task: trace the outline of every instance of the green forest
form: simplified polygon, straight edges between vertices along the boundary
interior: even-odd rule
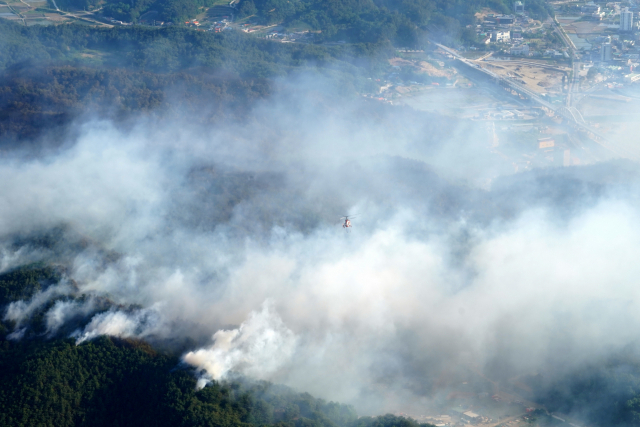
[[[262,24],[270,24],[284,22],[290,25],[298,23],[322,32],[323,38],[331,38],[335,36],[350,41],[377,43],[387,40],[396,45],[405,46],[415,46],[423,43],[426,30],[433,37],[446,37],[450,42],[470,37],[464,31],[465,26],[476,24],[475,13],[486,7],[501,13],[510,13],[513,3],[508,0],[349,0],[342,1],[304,0],[289,1],[285,0],[242,0],[239,9],[239,16],[255,15]],[[543,19],[553,12],[543,0],[534,0],[526,2],[529,12],[534,18]]]
[[[105,28],[95,28],[84,25],[24,26],[0,19],[0,130],[7,141],[37,137],[43,129],[54,130],[82,112],[90,111],[123,119],[133,112],[163,111],[167,114],[183,113],[206,123],[243,117],[255,101],[274,93],[277,81],[311,70],[330,82],[336,93],[347,96],[374,91],[371,78],[380,78],[388,67],[386,59],[395,54],[390,43],[402,45],[419,43],[424,31],[455,38],[465,38],[464,25],[474,21],[473,12],[485,5],[508,13],[508,2],[496,0],[455,1],[417,0],[408,1],[363,0],[342,2],[299,0],[292,2],[242,0],[239,15],[251,12],[257,20],[265,23],[281,20],[291,23],[300,22],[322,30],[324,37],[347,37],[354,43],[341,45],[276,43],[236,31],[217,33],[196,31],[178,26],[159,29],[140,26]],[[151,1],[139,0],[130,6],[140,12],[157,6]],[[534,11],[537,1],[528,2],[529,10]],[[415,80],[421,76],[408,76]]]
[[[125,118],[133,112],[162,112],[166,114],[184,114],[206,123],[242,117],[250,110],[255,100],[265,98],[289,78],[309,70],[335,84],[336,93],[353,96],[359,91],[366,91],[371,82],[366,78],[380,73],[381,62],[375,56],[382,53],[363,45],[348,49],[344,47],[274,43],[237,32],[219,34],[199,32],[177,27],[158,29],[135,27],[104,29],[78,25],[24,27],[6,20],[0,20],[0,129],[6,140],[35,138],[43,129],[53,129],[68,122],[82,112],[92,111],[98,114],[115,114],[115,118]]]
[[[415,46],[423,44],[427,31],[433,37],[440,37],[453,42],[457,40],[472,41],[470,33],[464,31],[466,26],[475,24],[475,13],[486,7],[501,13],[510,13],[513,3],[508,0],[293,0],[241,0],[235,9],[228,9],[236,18],[252,18],[258,23],[267,25],[281,23],[290,28],[303,28],[318,31],[318,41],[343,40],[353,43],[391,43],[398,46]],[[180,25],[218,2],[214,0],[105,0],[61,0],[62,7],[69,9],[88,9],[101,6],[103,15],[128,22],[138,23],[143,14],[150,11],[157,12],[162,20]],[[544,0],[531,0],[526,3],[529,14],[536,19],[543,19],[553,12]]]
[[[195,371],[182,365],[176,351],[161,351],[142,341],[103,337],[76,346],[75,340],[61,337],[48,340],[40,334],[42,314],[50,304],[33,315],[29,323],[30,333],[19,341],[8,339],[8,333],[15,326],[9,321],[0,322],[0,426],[40,426],[212,426],[347,427],[420,427],[415,421],[391,415],[359,418],[352,407],[315,398],[307,393],[300,393],[287,387],[240,378],[226,382],[212,382],[202,389],[197,391]],[[59,267],[43,264],[30,264],[0,274],[0,308],[17,299],[27,298],[61,280]]]
[[[67,338],[72,330],[68,327],[59,331],[56,336],[45,335],[44,314],[57,300],[84,300],[84,295],[56,297],[34,311],[28,320],[18,325],[25,331],[19,341],[10,335],[19,326],[10,320],[0,320],[0,425],[15,426],[245,426],[316,427],[428,427],[411,419],[389,415],[374,417],[358,417],[353,407],[316,398],[280,385],[243,378],[211,383],[199,391],[196,386],[197,373],[180,362],[180,354],[194,343],[155,346],[141,340],[102,337],[77,345],[74,339]],[[570,414],[593,425],[640,426],[640,355],[635,345],[596,364],[584,366],[556,378],[545,378],[537,374],[523,379],[535,393],[535,400],[551,411]],[[27,299],[62,282],[65,272],[64,263],[39,262],[15,267],[0,274],[0,308],[3,312],[11,302]],[[48,232],[16,237],[13,242],[14,247],[25,245],[51,249],[57,253],[58,246],[82,247],[83,243],[64,239],[70,231],[60,228]],[[75,320],[70,327],[83,327],[92,315],[109,310],[115,305],[104,297],[91,314]],[[117,255],[105,253],[111,259]]]
[[[374,55],[365,45],[347,49],[343,47],[275,43],[238,32],[219,34],[200,32],[178,27],[159,29],[144,27],[110,28],[95,28],[79,25],[41,26],[25,27],[6,20],[0,20],[0,70],[25,61],[32,61],[39,64],[47,63],[117,67],[163,73],[205,67],[209,73],[215,72],[247,78],[258,78],[275,77],[304,67],[331,68],[357,74],[357,66],[367,65],[358,59]]]

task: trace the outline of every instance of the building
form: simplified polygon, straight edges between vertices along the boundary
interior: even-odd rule
[[[600,6],[592,2],[586,4],[581,7],[581,12],[591,14],[600,12]]]
[[[511,47],[510,52],[511,55],[521,55],[528,56],[529,52],[529,45],[525,44],[522,44],[522,45]]]
[[[633,27],[633,12],[629,11],[629,8],[625,8],[620,14],[620,31],[627,32],[628,32],[632,31]]]
[[[512,25],[515,21],[515,16],[511,15],[498,15],[500,16],[496,16],[496,23],[500,25]]]
[[[469,411],[465,411],[461,416],[461,419],[473,424],[474,424],[478,423],[482,421],[481,416],[473,412]]]
[[[640,80],[640,74],[634,73],[633,73],[626,75],[624,78],[626,83],[632,83]]]
[[[425,421],[433,425],[438,426],[449,426],[451,423],[451,416],[449,415],[441,415],[437,416],[429,416],[425,417]]]
[[[603,43],[601,50],[601,61],[604,62],[612,61],[613,59],[612,51],[612,47],[611,43]]]
[[[518,0],[519,1],[515,1],[514,6],[514,13],[516,14],[520,14],[524,13],[524,4],[523,2]]]
[[[463,418],[462,417],[463,414],[466,410],[459,407],[452,407],[451,409],[450,407],[449,413],[451,416]]]
[[[550,137],[545,137],[547,138],[542,138],[538,139],[539,148],[542,149],[547,148],[551,148],[555,146],[555,141],[554,139]]]
[[[510,31],[503,31],[497,30],[492,32],[491,39],[492,42],[506,42],[510,41]]]

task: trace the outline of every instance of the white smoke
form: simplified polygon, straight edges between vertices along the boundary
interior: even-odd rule
[[[80,233],[87,233],[92,237],[101,237],[105,242],[120,236],[134,237],[139,230],[146,231],[161,215],[157,203],[163,199],[164,190],[169,184],[165,183],[162,176],[156,175],[158,162],[152,154],[139,152],[144,146],[139,144],[126,144],[109,123],[94,122],[84,131],[91,132],[91,137],[82,137],[78,144],[50,158],[26,161],[4,160],[0,168],[0,181],[3,185],[0,201],[0,234],[30,231],[57,226],[61,223],[72,223]],[[137,225],[129,221],[135,217],[140,220]],[[113,223],[120,223],[120,227],[112,228]]]
[[[435,379],[462,367],[497,365],[517,374],[582,362],[634,340],[640,326],[637,255],[640,250],[639,209],[630,197],[605,194],[598,203],[577,203],[576,211],[559,219],[558,206],[535,208],[515,196],[499,205],[500,193],[470,193],[428,177],[421,161],[431,161],[424,136],[416,127],[396,134],[402,123],[391,129],[372,120],[359,122],[356,112],[340,110],[329,119],[313,111],[301,117],[288,106],[267,104],[275,136],[257,126],[235,126],[227,133],[193,129],[183,123],[154,124],[123,133],[104,123],[86,124],[76,145],[48,158],[18,162],[0,159],[0,235],[38,230],[64,223],[76,228],[90,243],[73,260],[70,275],[78,284],[78,294],[106,295],[122,306],[140,305],[141,309],[116,309],[95,315],[75,336],[78,344],[101,335],[141,338],[214,335],[212,345],[185,353],[183,361],[205,372],[203,379],[220,379],[233,372],[284,383],[328,399],[352,403],[367,413],[399,409],[396,403],[435,393]],[[57,302],[44,317],[50,334],[74,316],[91,315],[91,299],[84,303]],[[56,296],[38,294],[31,300],[11,303],[4,318],[16,322],[15,339],[24,334],[24,320]],[[351,212],[360,212],[349,235],[338,225],[338,217]],[[464,206],[486,213],[487,220],[465,219],[461,201],[473,200]],[[455,160],[438,157],[439,169],[467,170]],[[188,175],[204,166],[206,178],[191,184]],[[399,155],[416,160],[397,166],[387,158]],[[18,256],[1,265],[17,266]],[[470,134],[464,144],[477,140]],[[246,182],[261,184],[246,189]]]
[[[225,377],[229,372],[234,371],[259,379],[267,379],[285,364],[289,363],[295,351],[297,338],[294,333],[286,327],[278,315],[274,311],[270,302],[265,301],[260,312],[252,312],[246,321],[241,324],[239,328],[231,330],[219,330],[212,336],[214,343],[208,347],[189,352],[183,356],[183,361],[203,371],[203,375],[198,384],[201,388],[209,379],[218,380]]]
[[[161,306],[157,305],[149,308],[137,310],[129,313],[118,310],[113,310],[95,315],[87,325],[82,332],[75,333],[77,344],[93,339],[99,336],[104,335],[122,338],[145,338],[157,333],[166,328],[159,310]]]
[[[23,247],[16,250],[11,250],[4,246],[5,245],[0,245],[0,274],[14,267],[29,261],[29,257],[27,248]]]
[[[22,300],[11,302],[6,309],[3,319],[6,321],[10,321],[15,322],[16,329],[20,328],[34,313],[45,305],[51,300],[61,296],[65,296],[70,294],[74,291],[68,284],[63,282],[63,283],[49,287],[43,291],[38,291],[30,300],[26,301]]]
[[[64,324],[78,317],[86,317],[96,310],[95,298],[91,297],[84,301],[71,300],[67,301],[56,301],[53,307],[46,312],[45,317],[45,322],[47,334],[52,335],[56,333]]]

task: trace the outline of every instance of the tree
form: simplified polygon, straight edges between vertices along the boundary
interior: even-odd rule
[[[253,1],[254,0],[246,0],[241,3],[238,14],[240,18],[254,15],[257,13],[257,9]]]

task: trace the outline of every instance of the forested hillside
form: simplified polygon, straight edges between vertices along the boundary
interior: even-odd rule
[[[72,339],[40,335],[43,308],[30,317],[31,332],[20,341],[8,339],[8,333],[15,325],[5,319],[0,324],[0,425],[7,426],[152,426],[263,426],[272,425],[298,427],[419,427],[415,421],[392,416],[358,419],[353,407],[314,398],[308,394],[295,392],[287,387],[241,379],[223,383],[214,382],[197,391],[195,373],[179,363],[179,354],[158,351],[145,342],[102,337],[79,345]],[[4,315],[8,302],[29,297],[54,285],[60,280],[59,267],[42,264],[34,264],[13,269],[0,275],[0,307]]]
[[[288,27],[319,31],[317,41],[344,40],[355,43],[383,43],[390,42],[396,45],[411,46],[423,44],[428,31],[432,37],[446,37],[450,42],[465,37],[464,27],[475,23],[475,13],[486,7],[501,13],[510,13],[513,3],[509,0],[397,0],[240,0],[230,12],[237,18],[251,18],[262,24],[283,24]],[[98,0],[62,0],[58,3],[67,9],[83,9],[102,6],[104,15],[129,22],[137,23],[143,14],[150,11],[157,12],[160,19],[179,25],[221,2],[214,0],[107,0],[103,3]],[[543,0],[531,0],[526,3],[529,14],[536,19],[545,19],[552,10]]]
[[[43,129],[51,129],[64,124],[83,112],[113,115],[120,119],[134,112],[161,111],[166,114],[184,114],[207,123],[243,116],[257,100],[273,93],[275,80],[311,70],[337,84],[337,92],[347,95],[366,89],[370,82],[367,77],[377,72],[378,62],[365,45],[351,51],[342,47],[275,43],[258,39],[240,32],[219,34],[198,32],[183,28],[150,29],[142,27],[103,29],[77,25],[23,27],[5,20],[0,21],[0,129],[6,140],[33,138]]]
[[[16,67],[5,73],[0,86],[0,103],[3,107],[0,113],[0,133],[10,140],[35,138],[43,130],[66,124],[75,117],[90,112],[101,117],[111,116],[117,119],[126,119],[130,114],[157,110],[168,115],[189,115],[198,121],[212,123],[240,117],[250,108],[251,102],[270,93],[271,85],[267,79],[222,78],[204,73],[180,73],[160,74],[136,70],[64,66],[36,67]]]
[[[584,366],[558,378],[544,378],[532,377],[530,383],[537,392],[538,401],[546,406],[549,410],[567,414],[573,414],[593,425],[624,426],[635,426],[640,425],[640,355],[637,348],[633,345],[610,357],[601,359],[598,364],[591,364]]]
[[[25,27],[0,19],[0,69],[25,61],[66,63],[72,65],[88,65],[118,67],[162,73],[205,67],[209,73],[215,72],[247,78],[275,77],[303,67],[333,68],[357,74],[357,66],[368,65],[358,58],[367,58],[370,52],[363,46],[357,49],[347,49],[343,47],[275,43],[238,32],[223,33],[199,32],[184,28],[165,28],[160,30],[146,27],[107,28],[95,28],[79,25],[43,26]]]
[[[263,24],[271,24],[280,22],[306,24],[312,29],[322,31],[323,37],[328,39],[338,34],[341,38],[352,41],[379,43],[387,39],[397,45],[412,46],[424,43],[425,31],[436,37],[445,36],[450,40],[464,37],[463,28],[467,25],[475,24],[475,13],[486,7],[502,13],[509,13],[512,9],[512,2],[508,0],[350,0],[343,1],[303,0],[241,0],[239,10],[241,16],[256,15]],[[527,1],[528,12],[535,18],[544,19],[552,11],[543,0]]]
[[[307,394],[299,394],[287,388],[264,383],[212,383],[200,391],[196,391],[196,381],[192,372],[181,368],[177,357],[159,353],[143,342],[101,338],[77,346],[73,340],[65,340],[14,342],[3,340],[0,345],[0,424],[7,426],[31,426],[38,425],[61,426],[248,426],[252,425],[325,426],[351,426],[357,418],[354,410],[347,406],[316,399]],[[407,422],[408,427],[417,423]]]

